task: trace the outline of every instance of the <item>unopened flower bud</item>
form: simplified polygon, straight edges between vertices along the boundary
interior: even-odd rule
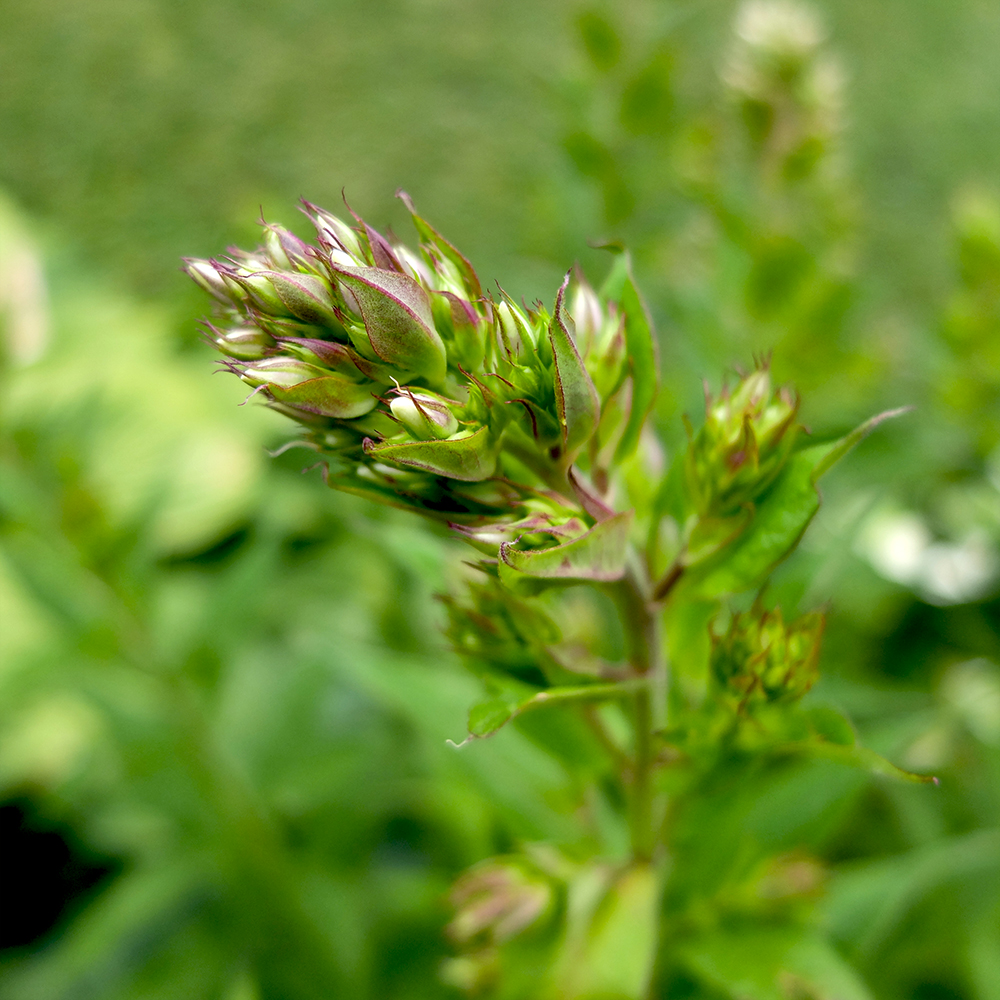
[[[270,349],[275,346],[275,340],[267,333],[254,325],[223,330],[212,329],[214,343],[221,352],[231,357],[245,361],[254,361],[264,358]]]
[[[263,271],[251,277],[255,279],[266,279],[283,308],[295,317],[305,322],[321,326],[337,326],[338,322],[329,281],[317,275],[293,272]]]
[[[447,438],[458,431],[459,425],[452,409],[460,404],[426,390],[411,390],[405,387],[394,390],[396,394],[390,403],[391,412],[407,429],[416,438],[420,440],[440,439]]]
[[[530,345],[531,336],[530,332],[531,326],[527,316],[516,306],[504,299],[494,310],[495,320],[500,342],[513,359],[517,359],[521,355],[523,341],[528,340]]]
[[[273,357],[249,364],[242,368],[240,376],[244,382],[255,387],[263,385],[275,385],[287,387],[312,379],[330,374],[323,369],[300,360],[284,357]]]
[[[549,880],[517,859],[492,859],[472,869],[459,879],[452,892],[452,901],[457,914],[448,927],[448,933],[456,942],[464,944],[480,938],[490,943],[501,943],[515,936],[537,920],[553,901],[553,890]]]
[[[184,258],[184,270],[200,287],[222,303],[229,304],[232,300],[233,296],[230,284],[225,279],[215,263],[207,260],[191,258]]]
[[[735,615],[726,634],[720,638],[713,636],[711,667],[713,680],[723,695],[737,699],[741,705],[797,700],[812,687],[818,676],[817,664],[824,623],[824,615],[817,613],[808,614],[786,625],[779,609],[764,611],[754,607],[751,611]]]
[[[575,342],[582,357],[586,358],[595,339],[599,337],[605,322],[605,315],[599,298],[593,288],[582,277],[577,280],[570,306],[569,313],[575,323]]]
[[[360,237],[356,231],[336,216],[322,208],[306,203],[306,213],[316,228],[319,238],[331,248],[336,258],[333,262],[345,266],[366,266],[368,262]]]
[[[264,236],[265,246],[272,267],[279,270],[299,270],[312,271],[316,269],[317,262],[308,252],[308,245],[293,233],[281,226],[272,224],[266,227]]]

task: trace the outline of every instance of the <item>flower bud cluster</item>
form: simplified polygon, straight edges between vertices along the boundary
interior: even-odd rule
[[[810,613],[786,625],[779,607],[771,612],[755,608],[750,611],[734,615],[728,630],[723,637],[713,637],[711,673],[715,686],[725,699],[736,701],[741,706],[797,700],[809,690],[818,678],[818,655],[825,622],[822,613]]]
[[[275,409],[298,421],[304,428],[302,443],[327,457],[330,485],[454,521],[502,514],[522,518],[540,490],[571,497],[581,468],[602,483],[628,418],[630,369],[625,340],[625,313],[618,303],[601,298],[580,276],[565,278],[551,314],[539,303],[528,309],[503,292],[487,297],[470,263],[420,216],[403,193],[420,238],[419,252],[377,232],[356,215],[353,226],[317,206],[304,202],[304,211],[316,230],[316,241],[308,243],[280,225],[265,225],[263,245],[251,253],[231,248],[226,258],[185,261],[187,274],[215,299],[216,310],[207,335],[224,357],[223,363]]]
[[[790,455],[799,430],[797,423],[798,401],[786,387],[772,392],[768,368],[761,367],[742,378],[734,390],[724,388],[716,400],[706,394],[706,421],[696,433],[691,433],[685,464],[687,490],[700,517],[725,517],[733,514],[759,497],[775,479]]]

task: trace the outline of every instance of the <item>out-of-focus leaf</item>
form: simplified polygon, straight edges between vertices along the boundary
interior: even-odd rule
[[[763,929],[750,927],[714,933],[680,949],[685,961],[698,976],[714,986],[719,987],[736,1000],[788,1000],[789,996],[806,995],[821,1000],[873,1000],[871,992],[860,978],[829,944],[810,930],[792,926]]]
[[[544,707],[572,703],[600,702],[627,697],[649,684],[644,678],[617,683],[584,685],[580,686],[557,686],[533,694],[523,699],[498,697],[476,704],[470,709],[468,723],[468,737],[456,746],[461,746],[473,739],[491,736],[517,716]]]
[[[597,869],[585,870],[570,888],[565,944],[555,966],[555,987],[551,994],[553,999],[584,1000],[615,997],[619,1000],[642,1000],[647,994],[658,941],[658,905],[661,888],[660,873],[651,865],[635,864],[618,873]]]
[[[630,373],[632,378],[632,399],[628,422],[616,449],[615,462],[624,461],[634,450],[638,442],[639,434],[656,398],[659,370],[655,336],[648,311],[633,280],[628,255],[623,255],[628,269],[618,300],[625,315],[625,331]]]

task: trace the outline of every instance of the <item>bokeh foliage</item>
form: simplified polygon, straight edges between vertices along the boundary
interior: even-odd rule
[[[697,408],[697,378],[775,348],[774,370],[804,388],[806,422],[831,435],[878,408],[916,402],[919,410],[871,441],[825,484],[825,508],[772,592],[789,614],[831,604],[819,695],[846,709],[875,750],[942,777],[941,789],[891,785],[817,762],[730,776],[680,834],[697,860],[674,890],[710,898],[702,942],[675,976],[669,996],[776,996],[766,971],[793,946],[740,919],[764,898],[801,909],[869,984],[844,983],[843,996],[995,999],[1000,995],[1000,616],[995,573],[1000,525],[1000,246],[997,15],[987,4],[825,3],[822,48],[844,68],[843,115],[824,138],[823,173],[774,183],[754,143],[753,116],[728,81],[735,4],[420,3],[85,3],[3,4],[0,182],[32,221],[5,205],[0,242],[6,344],[2,392],[3,687],[0,726],[2,787],[122,869],[68,910],[41,948],[6,952],[0,976],[2,997],[268,997],[453,995],[438,979],[447,886],[469,864],[521,842],[571,838],[579,774],[559,762],[584,752],[568,731],[557,746],[524,723],[455,755],[443,742],[462,733],[473,688],[446,654],[433,592],[447,589],[455,551],[403,518],[327,492],[292,453],[271,461],[262,450],[282,444],[280,425],[208,370],[192,332],[197,303],[176,273],[177,257],[244,240],[259,203],[275,214],[299,195],[334,204],[342,187],[372,221],[404,225],[388,196],[403,183],[429,218],[517,297],[545,293],[576,257],[599,279],[603,256],[585,241],[622,237],[633,247],[661,329],[666,386],[660,418]]]

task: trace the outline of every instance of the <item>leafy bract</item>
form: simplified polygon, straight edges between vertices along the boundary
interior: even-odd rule
[[[460,481],[477,482],[491,477],[495,472],[497,456],[497,447],[490,439],[489,428],[485,426],[470,434],[441,440],[396,443],[390,442],[378,444],[370,441],[364,448],[369,455],[397,465],[421,470]]]
[[[308,412],[335,418],[350,419],[364,415],[373,409],[378,403],[371,384],[360,384],[334,375],[307,380],[294,385],[285,387],[275,384],[268,385],[268,392],[276,401]]]
[[[443,343],[434,326],[430,301],[426,291],[412,278],[405,274],[378,268],[360,268],[331,265],[338,279],[354,296],[360,309],[372,348],[380,358],[425,376],[432,382],[439,382],[445,377],[446,353]]]
[[[620,579],[624,574],[629,533],[634,515],[634,511],[626,511],[600,522],[584,534],[563,544],[541,549],[517,549],[513,543],[505,542],[501,545],[499,569],[501,581],[508,585],[516,585],[518,575],[552,581],[586,580],[608,582]]]
[[[557,295],[554,316],[549,327],[549,337],[554,359],[556,400],[567,462],[571,461],[579,450],[592,436],[599,420],[600,403],[596,388],[581,358],[568,328],[564,299],[570,277],[568,273]]]

